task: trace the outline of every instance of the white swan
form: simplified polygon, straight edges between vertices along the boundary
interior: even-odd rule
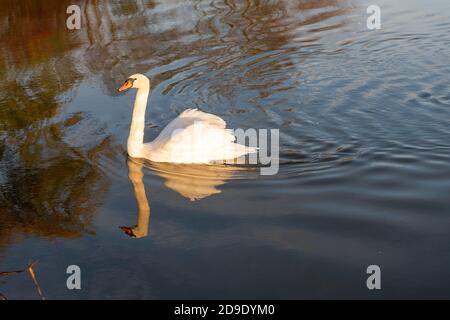
[[[207,164],[219,161],[228,161],[238,158],[247,154],[256,152],[257,148],[249,147],[235,143],[236,138],[231,130],[226,128],[226,122],[218,116],[195,109],[187,109],[165,127],[154,141],[144,144],[145,111],[150,90],[150,80],[142,74],[134,74],[128,78],[118,90],[120,92],[133,88],[137,89],[129,137],[127,143],[127,151],[130,156],[136,158],[144,158],[154,162],[161,162],[195,164]]]

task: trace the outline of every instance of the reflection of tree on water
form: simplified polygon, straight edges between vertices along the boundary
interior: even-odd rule
[[[99,202],[107,187],[107,182],[98,170],[82,158],[59,157],[51,161],[47,161],[43,166],[6,165],[5,176],[6,181],[0,188],[0,201],[2,205],[0,212],[0,219],[4,220],[0,225],[0,232],[24,231],[24,232],[41,236],[78,236],[90,226],[92,215],[98,206]],[[8,229],[3,230],[2,226]],[[34,159],[39,161],[39,157]]]
[[[7,75],[15,75],[11,73],[28,67],[31,65],[36,66],[40,63],[47,63],[48,61],[57,57],[61,58],[69,52],[69,50],[76,48],[80,43],[76,38],[76,33],[68,34],[66,26],[66,9],[68,5],[83,2],[78,0],[50,0],[43,2],[28,0],[17,1],[13,0],[2,0],[0,8],[0,43],[2,44],[0,52],[0,77]]]
[[[91,219],[108,186],[108,181],[99,169],[98,162],[100,157],[109,153],[113,150],[110,139],[106,136],[99,143],[85,147],[74,147],[66,142],[67,131],[83,122],[83,114],[77,114],[65,119],[55,120],[63,104],[61,96],[70,91],[75,83],[82,78],[72,52],[77,46],[77,40],[69,36],[65,27],[65,11],[70,1],[53,0],[42,3],[31,0],[26,1],[4,1],[10,4],[0,6],[0,20],[9,19],[8,29],[0,35],[2,46],[0,53],[0,201],[0,245],[21,233],[49,237],[75,237],[84,232],[92,232]]]

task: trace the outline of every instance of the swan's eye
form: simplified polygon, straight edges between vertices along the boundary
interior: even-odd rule
[[[118,89],[118,92],[121,92],[129,89],[133,87],[134,81],[137,79],[133,78],[128,78],[130,79],[127,79],[123,85]]]
[[[134,82],[138,79],[135,78],[131,78],[127,79],[127,84],[129,87],[133,87]]]

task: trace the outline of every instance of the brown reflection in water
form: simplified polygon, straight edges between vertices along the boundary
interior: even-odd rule
[[[76,38],[68,34],[65,24],[67,6],[74,1],[63,1],[55,0],[42,2],[30,0],[22,1],[7,1],[0,6],[0,24],[7,20],[7,27],[0,32],[2,47],[0,51],[0,201],[0,246],[23,235],[34,235],[46,237],[78,237],[84,232],[94,232],[91,220],[108,187],[108,179],[99,169],[98,160],[104,156],[113,156],[114,145],[108,137],[100,138],[98,144],[92,143],[87,147],[73,147],[66,141],[67,131],[83,123],[83,114],[76,114],[63,120],[55,120],[65,102],[61,95],[67,95],[77,82],[83,78],[77,67],[79,63],[72,53],[79,45]]]
[[[43,2],[39,1],[27,0],[18,1],[12,0],[0,0],[0,41],[2,48],[0,51],[0,75],[4,75],[5,70],[9,72],[41,63],[47,63],[49,59],[66,54],[68,50],[75,48],[77,46],[76,33],[68,33],[66,26],[66,8],[71,4],[80,4],[82,1],[74,0],[50,0]]]

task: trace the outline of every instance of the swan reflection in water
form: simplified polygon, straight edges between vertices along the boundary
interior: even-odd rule
[[[161,177],[165,180],[165,186],[173,190],[191,201],[200,200],[210,196],[222,192],[217,187],[224,184],[233,177],[236,177],[236,173],[240,171],[249,170],[242,167],[226,165],[195,165],[181,164],[159,163],[149,163],[143,159],[128,158],[128,166],[129,178],[133,186],[134,193],[138,208],[138,214],[137,225],[133,227],[123,226],[119,228],[126,234],[131,237],[138,238],[146,237],[149,231],[150,215],[150,206],[146,194],[145,187],[143,181],[144,171],[144,167],[150,167],[154,173]]]

